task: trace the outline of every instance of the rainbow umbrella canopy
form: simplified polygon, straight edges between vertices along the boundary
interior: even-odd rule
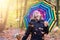
[[[31,6],[29,9],[28,11],[27,9],[27,13],[24,17],[24,21],[26,28],[27,28],[31,18],[35,11],[39,11],[37,12],[40,13],[42,15],[43,19],[49,23],[49,29],[50,31],[53,26],[56,20],[56,16],[55,11],[56,10],[52,9],[51,5],[44,1],[42,2],[40,2]]]

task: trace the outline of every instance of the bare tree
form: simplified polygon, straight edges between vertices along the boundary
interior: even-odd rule
[[[3,31],[5,28],[7,21],[8,15],[9,7],[10,1],[9,1],[6,12],[5,18],[3,23],[0,23],[0,33],[3,32]]]

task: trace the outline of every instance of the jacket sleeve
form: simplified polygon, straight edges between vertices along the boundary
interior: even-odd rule
[[[24,36],[23,36],[22,40],[26,40],[31,32],[32,32],[32,28],[31,25],[33,24],[29,23],[29,25],[26,31]]]
[[[48,26],[43,28],[45,29],[44,30],[45,34],[48,34],[49,33],[49,29]]]

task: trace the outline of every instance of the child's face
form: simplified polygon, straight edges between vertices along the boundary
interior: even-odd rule
[[[42,15],[38,12],[35,12],[34,15],[35,19],[40,20],[41,16]]]

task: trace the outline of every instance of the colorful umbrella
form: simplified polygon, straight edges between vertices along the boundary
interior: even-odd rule
[[[45,21],[48,21],[49,25],[49,30],[51,30],[51,27],[52,29],[54,22],[55,24],[56,19],[56,15],[54,11],[56,10],[52,9],[51,5],[44,1],[45,2],[40,2],[36,4],[31,7],[30,8],[27,13],[24,17],[24,22],[27,28],[28,26],[28,25],[32,16],[36,10],[37,11],[40,12],[40,13]]]

